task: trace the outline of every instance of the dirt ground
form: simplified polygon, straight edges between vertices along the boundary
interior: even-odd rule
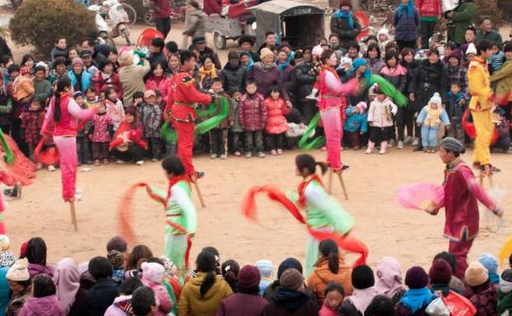
[[[294,256],[304,260],[307,231],[284,210],[264,199],[260,200],[260,226],[246,221],[240,213],[240,203],[245,192],[253,185],[273,183],[285,190],[294,190],[301,180],[295,176],[294,157],[301,151],[292,151],[280,157],[254,158],[250,159],[230,157],[227,161],[211,160],[206,156],[194,157],[197,168],[206,172],[207,177],[199,182],[208,206],[200,209],[196,194],[194,199],[198,209],[199,222],[191,259],[195,257],[202,247],[213,245],[220,250],[222,260],[234,258],[245,264],[268,258],[277,264],[287,257]],[[343,153],[344,160],[352,167],[344,176],[350,199],[341,203],[356,218],[355,234],[370,247],[369,263],[373,265],[384,255],[396,256],[405,268],[418,264],[427,267],[431,259],[436,253],[447,249],[448,241],[442,237],[444,215],[433,217],[422,212],[402,209],[395,203],[395,195],[401,185],[421,181],[441,183],[443,178],[443,166],[436,154],[411,153],[411,147],[401,151],[392,148],[387,156],[364,155],[362,151],[347,151]],[[79,232],[75,233],[70,222],[69,208],[61,201],[60,172],[38,171],[37,178],[31,186],[24,188],[22,200],[12,201],[4,215],[13,250],[17,254],[21,243],[31,237],[40,236],[46,240],[49,251],[49,262],[54,263],[68,255],[79,261],[85,261],[97,255],[106,255],[106,241],[118,232],[118,207],[121,197],[132,183],[143,181],[165,188],[166,183],[159,164],[148,162],[142,167],[131,165],[114,165],[95,167],[89,172],[78,172],[78,187],[84,190],[84,200],[77,203]],[[134,201],[138,241],[151,247],[157,255],[163,250],[164,216],[161,206],[150,200],[144,192],[139,192]],[[498,233],[488,231],[477,239],[470,255],[472,260],[484,251],[497,255],[505,238],[512,233],[510,222],[511,215],[506,212],[504,225]],[[495,176],[496,185],[508,191],[512,184],[510,154],[493,154],[493,161],[505,171]],[[173,39],[181,44],[181,25],[175,25],[167,40]],[[16,56],[29,52],[29,47],[14,48]],[[135,40],[144,27],[137,26],[131,30]],[[511,205],[512,197],[507,197],[501,204],[506,210]],[[341,188],[335,184],[334,195],[342,200]],[[227,49],[218,54],[225,62]],[[321,160],[325,153],[318,151],[314,155]],[[471,162],[471,153],[464,158]]]

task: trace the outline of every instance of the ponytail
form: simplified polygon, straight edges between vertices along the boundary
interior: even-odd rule
[[[208,272],[206,277],[200,287],[200,290],[201,298],[212,288],[216,280],[216,273],[214,272]]]
[[[322,175],[326,173],[328,169],[328,167],[325,163],[321,162],[317,162],[314,158],[314,157],[308,154],[301,154],[296,157],[296,166],[297,168],[301,173],[305,168],[309,174],[315,174],[316,170],[316,167],[319,166],[321,170],[322,174]]]
[[[61,113],[60,105],[61,97],[60,93],[56,93],[55,95],[54,102],[54,120],[56,123],[60,123]]]
[[[57,85],[57,86],[54,98],[54,121],[59,124],[61,117],[61,109],[60,104],[62,96],[62,94],[66,92],[67,90],[71,88],[71,81],[67,76],[63,76],[58,80]]]
[[[197,266],[196,268],[197,272],[202,272],[207,274],[203,282],[200,287],[200,293],[202,297],[212,288],[216,281],[216,263],[215,256],[210,252],[206,251],[202,251],[198,256],[196,262]]]
[[[324,175],[328,170],[328,165],[326,163],[322,162],[317,162],[316,161],[315,166],[319,166],[321,170],[322,175]]]
[[[329,269],[332,273],[337,274],[339,271],[339,250],[337,245],[333,240],[329,239],[322,241],[319,246],[319,252],[321,253],[322,257],[327,259],[328,261],[328,265]]]

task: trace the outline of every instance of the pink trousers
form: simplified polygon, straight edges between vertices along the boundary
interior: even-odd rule
[[[340,107],[330,107],[320,112],[325,134],[326,139],[327,155],[327,160],[331,167],[333,171],[340,170],[342,166],[341,159],[341,141],[343,133],[343,128],[341,118]]]
[[[61,170],[62,192],[62,199],[67,200],[74,199],[75,193],[75,189],[77,173],[77,162],[76,137],[58,137],[53,137],[54,141],[59,152],[60,166]]]

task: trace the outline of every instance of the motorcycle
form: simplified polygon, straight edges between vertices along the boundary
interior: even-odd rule
[[[185,22],[186,10],[186,1],[176,0],[172,2],[170,7],[171,11],[170,17],[172,21],[176,21]],[[147,25],[152,26],[156,24],[153,17],[153,11],[151,8],[149,0],[143,0],[143,6],[145,9],[143,16],[143,20]]]
[[[122,4],[117,0],[106,0],[100,5],[92,5],[88,7],[89,10],[96,13],[95,20],[98,31],[98,38],[101,43],[108,44],[115,47],[114,38],[121,36],[125,39],[128,45],[131,45],[129,28],[130,20],[128,15]]]

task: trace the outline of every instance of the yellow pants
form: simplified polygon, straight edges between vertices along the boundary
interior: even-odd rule
[[[491,109],[486,111],[471,111],[476,132],[476,136],[474,144],[474,162],[483,165],[490,164],[491,160],[490,147],[494,130],[494,124],[492,118],[492,113]]]

